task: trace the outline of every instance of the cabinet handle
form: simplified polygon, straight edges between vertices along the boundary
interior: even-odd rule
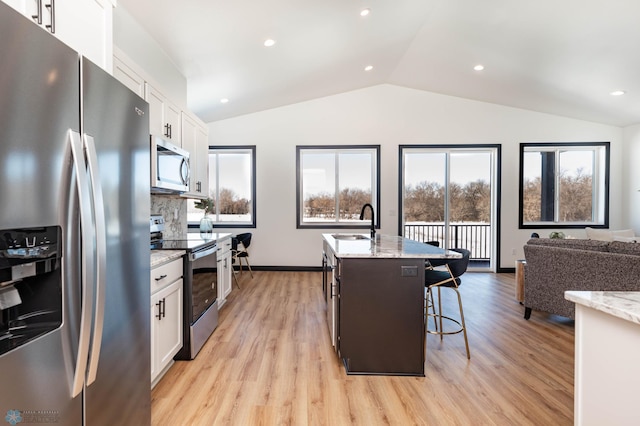
[[[168,275],[164,274],[160,276],[155,278],[156,281],[159,281],[167,277],[167,276]]]
[[[38,23],[40,26],[42,23],[42,0],[36,0],[37,7],[35,15],[32,15],[32,19]]]
[[[164,136],[169,137],[169,125],[167,122],[164,126]]]
[[[154,316],[160,320],[162,319],[162,302],[164,301],[159,301],[156,305],[158,308],[158,314]]]
[[[162,307],[161,311],[163,319],[165,316],[166,318],[166,300],[164,297],[162,300]]]
[[[45,26],[48,30],[49,29],[52,34],[55,34],[55,0],[51,0],[49,4],[45,6],[50,10],[50,24]]]
[[[173,139],[172,138],[172,126],[173,125],[169,124],[169,138]]]

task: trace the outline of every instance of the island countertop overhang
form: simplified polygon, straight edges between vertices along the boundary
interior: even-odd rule
[[[372,241],[368,234],[346,233],[328,233],[322,234],[324,240],[337,258],[404,258],[411,259],[458,258],[462,255],[456,251],[447,250],[424,243],[412,240],[399,236],[395,236],[380,234],[376,234]]]

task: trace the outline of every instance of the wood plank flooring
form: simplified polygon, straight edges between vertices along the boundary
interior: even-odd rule
[[[472,360],[467,361],[462,334],[445,336],[442,344],[438,336],[428,335],[425,370],[426,377],[348,376],[331,347],[325,317],[325,303],[322,295],[321,272],[268,272],[256,271],[252,280],[246,272],[241,278],[239,291],[235,286],[225,306],[220,310],[220,325],[194,361],[177,361],[152,392],[152,425],[549,425],[573,425],[574,321],[533,311],[530,321],[523,320],[523,308],[514,298],[515,274],[465,273],[461,288]],[[449,312],[456,312],[453,298],[443,298]]]

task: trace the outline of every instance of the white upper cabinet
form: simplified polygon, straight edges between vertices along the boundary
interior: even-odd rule
[[[147,82],[145,85],[145,100],[149,103],[150,125],[150,133],[154,135],[160,136],[170,141],[177,146],[181,146],[181,109],[178,107],[157,89],[152,86]]]
[[[190,164],[191,168],[190,183],[190,192],[183,195],[192,198],[206,198],[208,195],[208,131],[206,124],[191,114],[184,112],[182,114],[182,148],[186,150],[190,153]]]
[[[135,93],[143,99],[145,96],[145,81],[143,77],[130,67],[122,60],[116,56],[113,57],[113,76]]]
[[[2,0],[53,35],[110,73],[112,69],[113,36],[112,38],[113,5],[110,0]]]

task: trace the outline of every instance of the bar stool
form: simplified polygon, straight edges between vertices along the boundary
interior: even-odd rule
[[[455,334],[462,332],[464,336],[467,358],[470,359],[470,354],[461,297],[458,288],[461,284],[460,276],[465,273],[468,267],[470,255],[470,251],[465,249],[451,249],[462,254],[462,258],[451,260],[444,265],[447,270],[425,269],[425,285],[427,288],[427,313],[426,315],[427,333],[440,335],[442,341],[444,335]],[[441,288],[448,288],[456,292],[458,303],[460,320],[454,318],[443,314],[442,310],[441,293]],[[456,329],[452,331],[446,331],[443,327],[443,320],[449,321],[457,325]],[[428,330],[428,317],[432,317],[437,321],[435,330]],[[433,291],[437,288],[438,309],[436,310],[433,301]],[[429,312],[429,306],[432,310],[432,313]]]

